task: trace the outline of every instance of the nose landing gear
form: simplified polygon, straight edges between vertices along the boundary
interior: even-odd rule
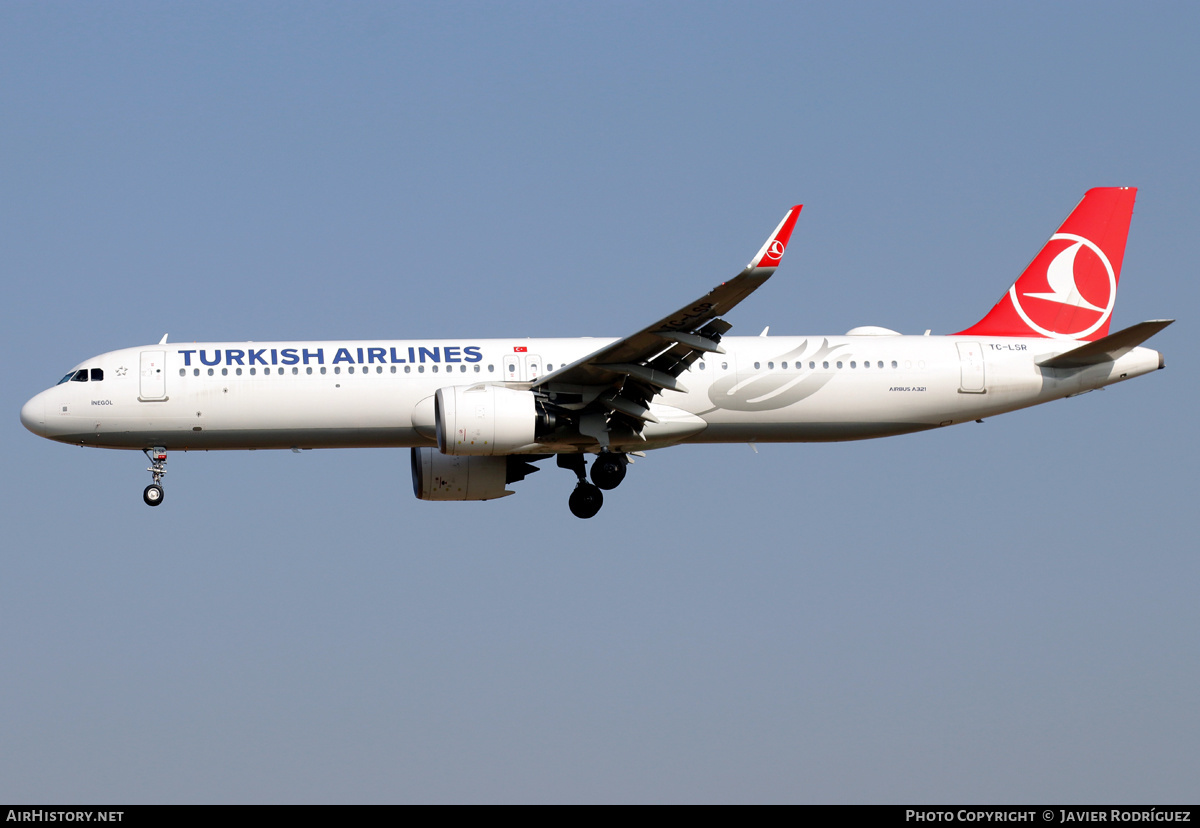
[[[143,449],[144,453],[150,461],[152,465],[146,470],[151,472],[153,476],[153,482],[144,490],[143,495],[144,502],[150,506],[160,505],[164,497],[164,492],[161,481],[166,472],[167,451],[165,447],[155,447],[151,449]]]

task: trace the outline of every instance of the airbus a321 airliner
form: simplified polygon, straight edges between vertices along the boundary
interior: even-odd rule
[[[779,266],[802,207],[793,207],[743,271],[707,294],[624,339],[478,339],[384,341],[223,342],[149,345],[113,351],[86,360],[23,406],[20,420],[33,433],[63,443],[146,452],[153,481],[143,492],[146,504],[161,505],[167,452],[197,450],[410,447],[414,493],[422,500],[490,500],[514,493],[507,488],[552,455],[578,478],[568,503],[574,515],[590,519],[625,476],[631,455],[682,443],[843,441],[897,435],[968,422],[1089,391],[1165,367],[1162,355],[1140,345],[1174,320],[1149,321],[1109,334],[1136,189],[1091,189],[992,310],[978,323],[952,336],[908,336],[880,327],[858,327],[844,335],[729,337],[725,314],[763,284]]]

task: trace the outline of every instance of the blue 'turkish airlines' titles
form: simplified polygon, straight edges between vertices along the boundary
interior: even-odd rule
[[[345,347],[337,348],[330,361],[326,364],[326,348],[265,348],[183,349],[178,350],[184,361],[184,366],[252,365],[367,364],[471,363],[482,362],[483,356],[479,346],[472,346]]]

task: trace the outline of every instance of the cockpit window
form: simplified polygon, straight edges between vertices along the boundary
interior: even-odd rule
[[[104,381],[104,373],[103,369],[97,368],[81,369],[70,372],[55,384],[62,384],[70,381],[81,382],[88,382],[90,374],[90,380],[94,382]]]

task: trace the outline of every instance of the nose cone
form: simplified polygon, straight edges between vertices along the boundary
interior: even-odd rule
[[[44,394],[39,394],[24,404],[21,410],[20,418],[23,425],[30,431],[39,436],[47,437],[45,414]]]

